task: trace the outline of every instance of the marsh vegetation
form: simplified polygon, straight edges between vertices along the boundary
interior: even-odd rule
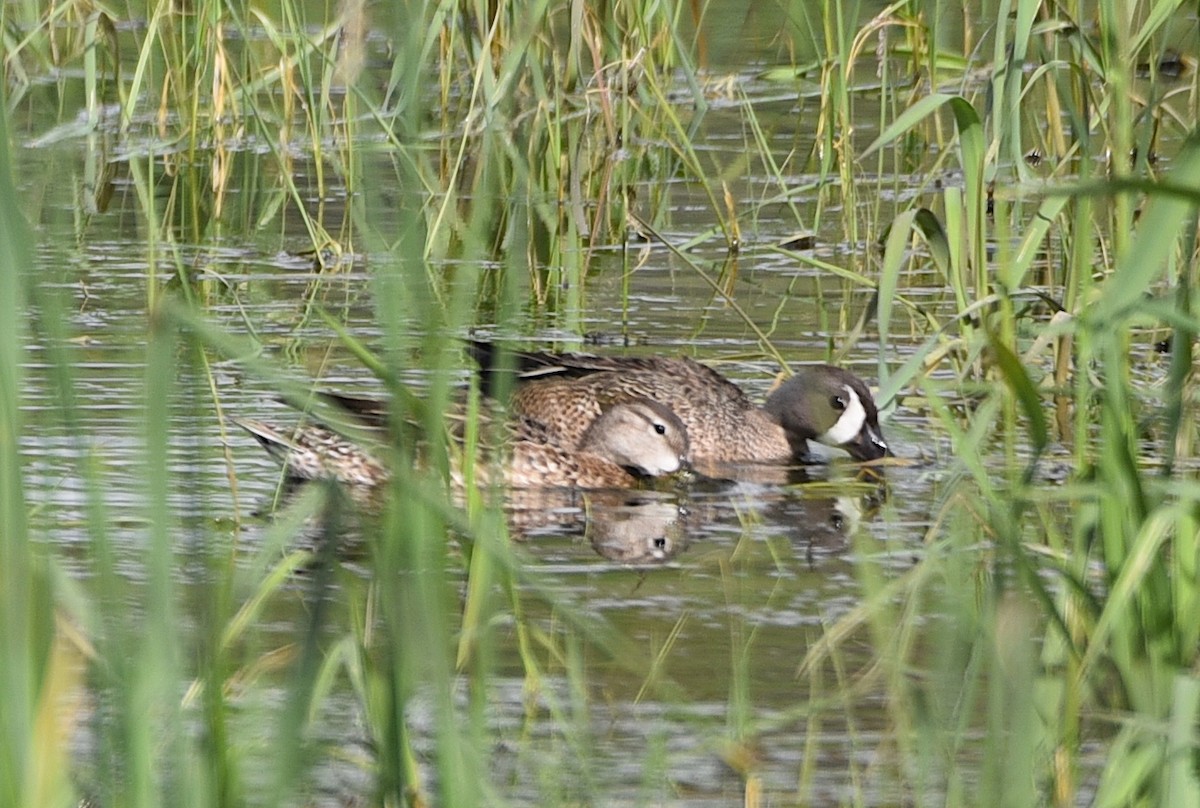
[[[636,2],[193,3],[3,3],[4,104],[0,156],[0,779],[0,805],[443,805],[1200,805],[1196,725],[1200,699],[1200,499],[1194,361],[1200,163],[1196,9],[1177,2],[1032,3]],[[488,437],[466,340],[476,334],[538,348],[691,356],[716,365],[761,399],[781,369],[831,361],[871,381],[897,462],[866,481],[849,461],[642,493],[527,502],[449,482]],[[367,516],[335,485],[281,497],[279,473],[230,419],[290,415],[277,396],[303,403],[323,388],[377,394],[389,402],[391,482]],[[465,444],[451,438],[445,415],[466,400]]]

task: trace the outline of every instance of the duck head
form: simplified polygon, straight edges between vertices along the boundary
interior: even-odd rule
[[[814,440],[827,445],[844,449],[855,459],[861,461],[874,460],[891,454],[878,423],[878,412],[870,392],[863,381],[848,371],[828,365],[808,366],[778,387],[767,399],[765,409],[785,430],[795,456],[800,457],[807,453],[807,440]]]
[[[591,424],[580,440],[579,448],[596,453],[625,468],[638,477],[652,477],[673,473],[685,465],[689,447],[686,427],[669,407],[646,398],[635,398],[614,405],[603,411]]]

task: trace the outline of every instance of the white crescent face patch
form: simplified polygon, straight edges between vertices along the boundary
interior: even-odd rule
[[[867,415],[859,396],[850,386],[844,384],[843,388],[846,398],[846,406],[836,423],[828,430],[816,438],[822,443],[833,446],[840,446],[853,440],[861,431],[865,424]]]

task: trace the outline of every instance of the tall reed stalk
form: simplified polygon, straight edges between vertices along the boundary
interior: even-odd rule
[[[62,779],[54,774],[57,738],[51,721],[39,723],[39,714],[53,718],[52,700],[61,695],[50,673],[56,663],[54,637],[54,608],[48,585],[47,569],[38,559],[29,535],[26,517],[23,466],[19,442],[24,430],[20,406],[26,333],[24,326],[25,284],[22,269],[28,265],[32,244],[26,223],[12,205],[0,207],[0,282],[5,316],[0,334],[0,425],[4,438],[0,442],[0,557],[3,592],[0,597],[6,619],[0,622],[0,649],[7,661],[0,673],[7,696],[0,707],[0,724],[9,740],[0,756],[0,793],[7,804],[22,805],[36,797],[55,798],[63,787]],[[0,113],[0,192],[8,199],[16,198],[8,150],[8,128],[4,109]]]

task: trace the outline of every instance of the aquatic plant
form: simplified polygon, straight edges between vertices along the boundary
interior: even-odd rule
[[[715,4],[457,3],[253,7],[202,0],[186,5],[4,4],[5,123],[54,108],[56,125],[26,143],[81,142],[72,228],[83,245],[117,194],[145,245],[145,380],[126,422],[139,444],[136,507],[110,499],[109,468],[89,438],[62,282],[27,271],[39,242],[28,225],[56,215],[42,194],[17,191],[8,128],[0,141],[0,605],[1,804],[292,804],[310,800],[318,761],[347,752],[320,731],[347,692],[355,703],[369,800],[386,805],[604,801],[605,761],[596,750],[597,668],[619,668],[638,694],[709,738],[749,805],[767,801],[758,741],[782,725],[804,725],[805,753],[819,748],[825,724],[845,723],[847,802],[1196,804],[1196,656],[1200,638],[1192,339],[1196,333],[1197,73],[1172,52],[1196,37],[1178,3],[1103,1],[1091,9],[1026,2],[987,4],[982,28],[946,4],[778,3],[780,63],[760,71],[797,108],[785,116],[703,69]],[[498,497],[473,487],[465,504],[449,494],[445,412],[463,384],[462,361],[453,340],[480,325],[508,334],[584,335],[599,274],[617,268],[626,332],[642,237],[710,291],[692,333],[718,308],[745,323],[755,354],[786,365],[787,305],[819,304],[830,359],[874,343],[882,405],[917,413],[940,479],[933,513],[911,567],[885,563],[895,550],[857,534],[861,601],[798,645],[797,705],[767,718],[753,708],[760,627],[730,608],[727,646],[704,663],[729,682],[726,716],[687,714],[687,687],[669,674],[689,616],[647,642],[562,593],[512,541]],[[306,360],[319,377],[336,355],[365,365],[390,395],[394,480],[382,512],[367,518],[359,570],[336,562],[353,509],[337,489],[316,489],[282,506],[257,543],[246,546],[237,470],[227,449],[185,442],[191,468],[220,464],[234,493],[232,517],[178,469],[173,407],[224,434],[224,372],[304,401],[293,367]],[[41,491],[18,439],[53,419],[81,480],[80,575],[68,574],[58,547],[37,533]],[[263,235],[313,272],[303,297],[279,312],[289,335],[272,343],[245,304],[271,287],[230,271],[221,247]],[[728,603],[777,603],[744,583],[744,564],[781,563],[777,547],[757,548],[750,511],[736,550],[711,564]],[[746,268],[762,253],[783,254],[807,270],[811,290],[756,310]],[[666,728],[643,754],[646,802],[674,784]],[[528,708],[524,725],[500,730],[489,707],[515,667]],[[709,148],[711,107],[734,108],[744,145],[733,158]],[[766,249],[756,230],[765,210],[783,209],[803,236]],[[679,236],[674,205],[683,183],[712,226]],[[803,755],[786,800],[815,801],[815,755]],[[53,413],[21,410],[31,376],[55,391]],[[885,727],[856,732],[863,692],[885,704]],[[472,390],[466,424],[466,469],[484,425]],[[347,313],[366,304],[375,314],[372,334],[349,334]],[[1137,357],[1166,366],[1153,390]],[[68,759],[85,719],[91,748]],[[864,785],[877,777],[891,789],[883,799]],[[406,472],[419,450],[431,473]],[[31,365],[31,333],[48,347]],[[113,536],[137,534],[136,554]],[[180,495],[200,503],[185,520]],[[284,610],[283,632],[263,617]]]

